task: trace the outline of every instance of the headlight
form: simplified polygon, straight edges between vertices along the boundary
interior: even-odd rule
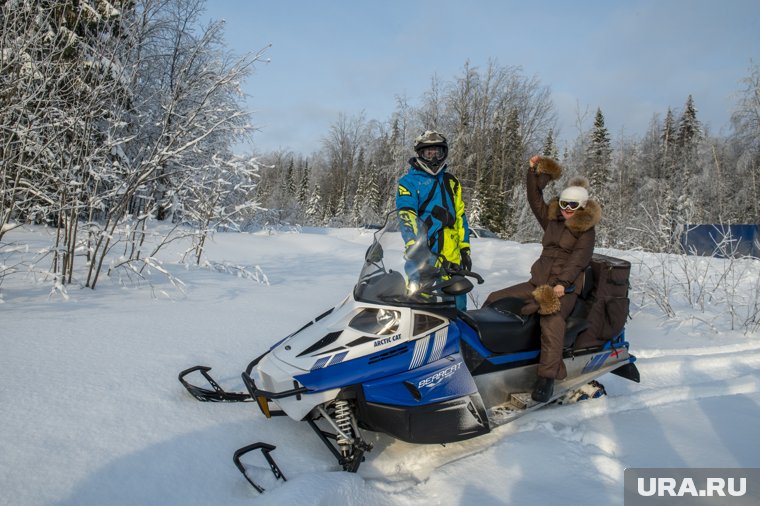
[[[379,308],[366,308],[353,317],[349,323],[350,327],[361,332],[376,335],[387,335],[397,333],[399,326],[401,317],[401,313],[398,311]]]

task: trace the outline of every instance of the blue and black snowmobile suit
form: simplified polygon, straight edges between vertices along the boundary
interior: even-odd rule
[[[408,223],[416,223],[415,217],[425,224],[427,231],[427,240],[430,251],[439,258],[436,266],[440,266],[443,259],[459,266],[461,259],[461,250],[470,247],[469,242],[470,231],[466,217],[461,185],[457,178],[447,172],[445,166],[434,176],[416,166],[416,158],[411,158],[409,170],[399,181],[396,199],[396,207],[400,218]],[[418,240],[417,231],[403,226],[401,230],[407,251]],[[405,213],[411,214],[408,220],[404,219]]]

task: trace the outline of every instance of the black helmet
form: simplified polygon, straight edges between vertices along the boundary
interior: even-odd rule
[[[448,154],[448,146],[446,138],[441,134],[435,131],[428,130],[415,139],[414,149],[417,154],[417,164],[424,170],[432,175],[436,175],[443,166]],[[422,155],[425,148],[439,148],[436,153],[426,156]]]

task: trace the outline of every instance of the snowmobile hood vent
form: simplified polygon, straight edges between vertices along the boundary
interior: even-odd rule
[[[371,358],[370,358],[368,362],[370,365],[380,361],[388,359],[398,355],[404,354],[408,351],[408,347],[405,345],[399,347],[393,348],[384,353],[382,353]]]
[[[338,331],[330,333],[325,336],[308,348],[296,356],[300,357],[314,352],[336,341],[343,331]]]
[[[378,339],[377,337],[365,336],[363,336],[347,344],[348,347],[352,347],[356,346],[370,342],[372,342]]]

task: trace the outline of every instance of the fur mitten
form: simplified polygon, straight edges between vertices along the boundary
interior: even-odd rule
[[[562,173],[562,168],[560,164],[556,161],[550,158],[544,157],[540,157],[538,161],[535,166],[535,171],[537,175],[546,174],[548,175],[550,180],[554,180],[559,179]]]
[[[541,285],[532,292],[533,297],[535,298],[539,306],[538,314],[545,315],[554,314],[560,310],[560,301],[558,296],[554,292],[553,288],[548,285]]]

